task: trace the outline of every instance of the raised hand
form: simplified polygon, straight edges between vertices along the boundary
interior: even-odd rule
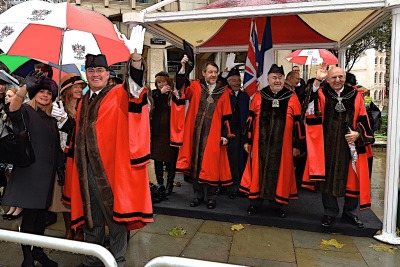
[[[132,54],[136,52],[138,54],[142,54],[143,50],[144,37],[146,29],[141,26],[142,25],[138,25],[134,27],[133,26],[130,39],[127,39],[125,35],[122,34],[122,37],[126,46],[130,52]]]
[[[51,114],[52,116],[53,117],[57,119],[57,121],[60,121],[63,117],[63,119],[67,118],[67,114],[63,106],[63,104],[61,100],[58,105],[56,102],[53,102],[53,106]]]
[[[235,53],[229,53],[227,56],[226,64],[225,65],[227,69],[227,71],[229,71],[236,66],[240,64],[241,63],[235,63],[235,57],[236,57]]]
[[[317,71],[316,78],[320,80],[322,80],[326,79],[328,72],[327,70],[328,64],[324,62],[320,63],[322,64],[319,64]]]
[[[28,89],[38,83],[40,79],[44,74],[42,71],[38,71],[32,70],[25,78],[25,83]]]

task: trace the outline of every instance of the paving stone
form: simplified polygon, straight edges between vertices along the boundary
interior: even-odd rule
[[[229,259],[228,263],[232,264],[248,266],[257,267],[295,267],[298,266],[294,263],[283,262],[268,260],[266,260],[254,258],[245,257],[231,256]]]
[[[295,248],[301,248],[318,249],[325,250],[319,246],[321,245],[322,239],[328,240],[332,239],[336,239],[340,243],[345,245],[341,249],[333,248],[331,249],[333,250],[342,252],[355,253],[359,252],[353,240],[350,236],[339,235],[319,233],[313,233],[305,231],[296,230],[292,230],[293,244]]]
[[[368,266],[360,253],[347,253],[336,251],[326,251],[318,249],[295,248],[296,257],[297,261],[297,266],[300,267],[321,266],[322,267],[336,267],[340,266],[347,267],[351,266],[354,267]]]
[[[362,255],[364,259],[369,266],[398,266],[400,263],[400,249],[394,250],[394,254],[387,252],[376,252],[373,248],[369,247],[371,244],[376,245],[384,244],[374,239],[369,238],[353,237],[354,242]],[[392,246],[395,247],[397,246]]]
[[[171,230],[175,227],[181,227],[186,231],[186,235],[177,236],[180,238],[192,238],[198,230],[204,221],[199,219],[188,218],[178,217],[163,215],[157,215],[154,220],[154,223],[147,224],[142,230],[141,228],[141,232],[154,233],[159,234],[168,235]]]
[[[184,249],[186,247],[190,240],[186,238],[171,237],[167,235],[161,234],[148,233],[140,231],[131,237],[127,248],[126,259],[126,267],[136,267],[143,266],[147,263],[152,259],[159,256],[179,256]]]
[[[188,244],[182,253],[181,256],[188,258],[200,259],[203,260],[219,262],[228,262],[230,247],[231,247],[232,237],[198,232]]]
[[[246,257],[292,263],[296,261],[293,247],[291,231],[289,230],[270,227],[266,227],[249,225],[242,230],[234,233],[233,242],[231,249],[231,256]]]
[[[228,222],[208,221],[204,221],[199,230],[199,232],[207,233],[212,234],[228,236],[232,236],[234,235],[234,231],[230,229],[233,224]],[[244,227],[246,227],[245,224]]]

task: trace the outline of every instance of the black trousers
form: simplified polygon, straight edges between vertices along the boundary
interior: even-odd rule
[[[233,185],[230,186],[229,189],[232,192],[236,192],[239,190],[242,174],[241,170],[240,169],[240,156],[240,150],[244,148],[242,147],[241,146],[241,141],[240,128],[238,131],[234,131],[235,137],[229,140],[227,151],[228,151],[228,158],[230,166],[231,176],[232,174]]]
[[[324,208],[324,215],[335,217],[339,214],[339,206],[337,201],[337,197],[332,196],[332,195],[322,193],[322,200]],[[345,202],[343,208],[343,213],[345,213],[350,216],[356,216],[358,213],[358,202],[359,204],[358,198],[354,198],[345,196]]]
[[[217,195],[216,194],[217,186],[212,186],[208,184],[199,183],[198,180],[199,179],[194,179],[193,182],[193,186],[195,198],[197,198],[205,201],[206,202],[210,200],[216,200]]]

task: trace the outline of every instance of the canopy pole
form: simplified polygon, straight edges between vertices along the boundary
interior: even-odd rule
[[[338,53],[338,66],[343,69],[345,70],[346,54],[346,50],[348,49],[344,48],[339,48]]]
[[[399,176],[400,154],[400,120],[399,116],[400,112],[399,98],[400,60],[400,7],[392,8],[392,27],[391,50],[390,78],[389,93],[390,93],[388,115],[388,128],[386,160],[385,190],[384,213],[382,234],[374,236],[374,238],[380,241],[395,245],[400,245],[400,238],[396,236],[396,227],[398,204],[398,190]]]

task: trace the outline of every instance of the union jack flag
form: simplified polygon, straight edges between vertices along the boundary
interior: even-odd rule
[[[251,28],[249,42],[248,51],[246,60],[244,77],[243,86],[245,90],[249,96],[253,96],[257,92],[258,86],[257,80],[258,74],[259,51],[258,44],[258,36],[256,24],[254,18],[251,23]]]

